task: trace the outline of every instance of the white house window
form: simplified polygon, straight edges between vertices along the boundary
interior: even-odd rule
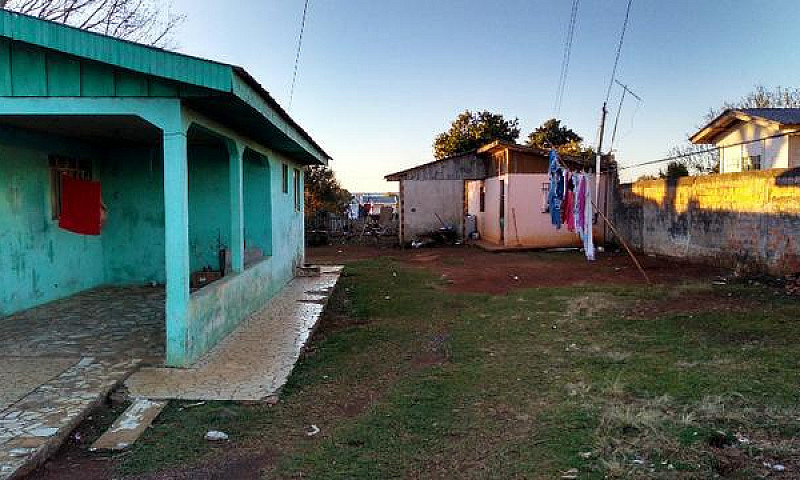
[[[742,171],[754,171],[761,170],[761,155],[753,155],[749,156],[742,156]]]

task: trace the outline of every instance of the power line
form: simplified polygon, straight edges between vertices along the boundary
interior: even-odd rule
[[[638,101],[637,108],[639,104],[643,101],[642,98],[637,95],[626,85],[616,80],[615,81],[623,90],[620,100],[619,106],[617,112],[613,129],[610,147],[609,146],[609,151],[612,151],[614,146],[617,134],[618,125],[620,118],[622,109],[626,94],[630,94],[632,96]]]
[[[646,166],[698,155],[715,152],[727,148],[746,145],[788,136],[794,136],[800,134],[800,130],[794,130],[792,131],[784,132],[777,134],[756,139],[726,145],[672,156],[656,160],[649,161],[623,167],[619,167],[618,170],[624,170]]]
[[[297,48],[295,61],[288,105],[288,109],[291,109],[297,76],[299,63],[306,20],[309,0],[305,0],[301,23],[301,26],[298,38]]]
[[[630,13],[633,0],[628,0],[625,16],[617,48],[610,81],[607,91],[606,102],[607,103],[610,97],[612,87],[616,79],[616,74],[623,44],[624,43],[624,39],[629,21]]]
[[[578,9],[580,0],[573,0],[569,24],[565,44],[559,80],[554,108],[554,117],[557,118],[560,114],[566,83],[574,35]]]

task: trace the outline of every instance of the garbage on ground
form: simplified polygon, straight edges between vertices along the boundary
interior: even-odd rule
[[[778,463],[774,464],[768,462],[764,462],[763,465],[766,468],[775,471],[782,472],[786,470],[786,467],[783,465]]]
[[[458,234],[455,228],[451,226],[443,226],[437,230],[425,233],[418,236],[418,238],[412,241],[411,246],[416,249],[431,246],[450,245],[454,245],[458,244]]]
[[[209,441],[225,441],[229,439],[228,434],[220,431],[215,431],[213,430],[206,433],[204,438]]]
[[[204,401],[200,401],[202,402],[193,403],[181,406],[179,409],[180,410],[184,410],[194,408],[200,406],[205,405],[206,402]]]
[[[578,469],[574,468],[568,470],[562,474],[561,478],[565,480],[576,480],[578,477],[578,473],[579,473]]]
[[[321,431],[319,427],[316,427],[318,426],[313,424],[310,426],[310,430],[305,434],[310,437],[317,435]]]

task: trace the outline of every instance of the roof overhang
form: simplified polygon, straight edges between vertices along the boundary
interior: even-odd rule
[[[735,109],[727,109],[698,131],[689,138],[690,142],[694,144],[715,144],[719,137],[729,131],[734,127],[742,123],[752,122],[766,127],[770,126],[779,128],[788,127],[793,125],[782,123],[778,121],[754,115],[750,115],[745,112]]]
[[[179,83],[194,93],[181,98],[194,107],[219,117],[237,130],[303,164],[314,165],[326,165],[331,158],[252,76],[240,67],[152,47],[5,10],[0,10],[0,37],[138,73]]]

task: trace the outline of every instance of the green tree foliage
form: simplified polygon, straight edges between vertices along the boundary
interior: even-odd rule
[[[436,137],[433,145],[435,158],[440,159],[470,151],[495,140],[502,140],[516,142],[520,134],[519,123],[518,119],[507,120],[500,114],[495,114],[488,111],[474,112],[466,110],[453,121],[449,130],[440,134]]]
[[[548,149],[552,146],[564,153],[579,153],[583,151],[582,144],[583,138],[576,133],[571,129],[561,124],[561,120],[553,118],[543,123],[540,127],[536,128],[528,137],[528,145],[536,147]]]
[[[305,181],[305,192],[306,214],[310,216],[322,211],[339,214],[343,213],[347,207],[351,198],[351,194],[346,189],[342,188],[335,176],[333,170],[326,166],[308,166],[304,175]]]
[[[666,170],[662,170],[659,174],[660,178],[664,178],[671,179],[688,176],[690,175],[689,170],[685,164],[681,162],[677,161],[673,161],[667,164]]]

